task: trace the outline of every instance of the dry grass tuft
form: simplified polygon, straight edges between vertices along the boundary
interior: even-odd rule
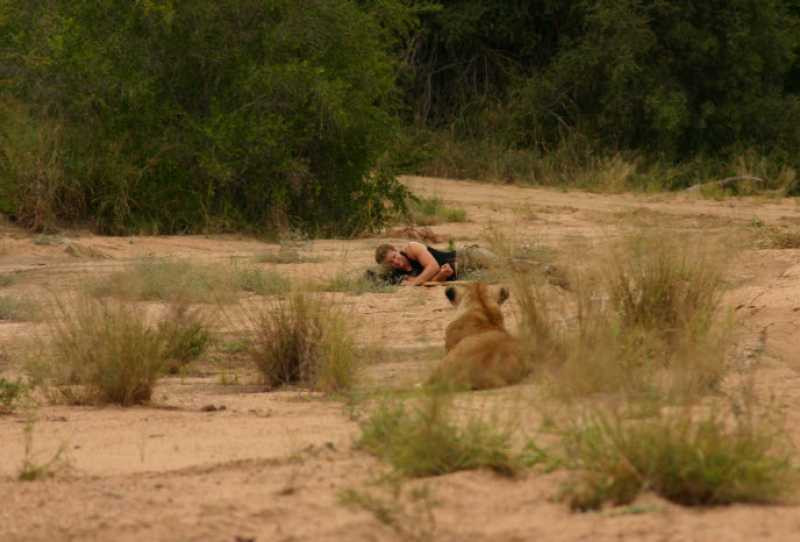
[[[352,319],[331,301],[300,292],[294,292],[284,301],[277,300],[267,303],[261,311],[250,315],[250,322],[254,336],[250,346],[251,358],[269,386],[295,384],[326,392],[347,390],[353,385],[358,367],[358,358],[352,334]]]
[[[603,272],[612,309],[619,315],[622,333],[633,332],[639,329],[657,332],[666,340],[688,337],[696,338],[707,333],[718,308],[724,285],[722,275],[724,260],[722,254],[709,243],[698,239],[676,239],[674,235],[656,232],[651,234],[634,234],[623,241],[622,245],[612,250]]]
[[[141,308],[129,303],[83,298],[79,298],[70,306],[63,299],[56,302],[56,316],[50,324],[51,337],[41,360],[35,362],[30,368],[35,379],[45,382],[53,398],[73,403],[112,403],[126,406],[149,401],[154,386],[165,365],[168,349],[164,334],[149,324]]]
[[[570,277],[571,295],[554,305],[541,272],[517,269],[512,275],[521,338],[533,367],[545,366],[550,390],[559,397],[575,399],[596,393],[621,392],[631,395],[665,394],[677,400],[700,396],[718,387],[726,371],[726,358],[732,325],[721,316],[720,301],[725,284],[723,280],[724,259],[722,253],[703,240],[668,238],[662,233],[649,231],[628,236],[598,259],[583,257],[584,267]]]
[[[758,218],[754,218],[750,225],[750,229],[755,237],[756,248],[775,249],[795,249],[800,248],[800,229],[795,228],[767,225]]]
[[[168,372],[175,373],[192,361],[200,357],[206,350],[212,338],[206,315],[199,309],[184,303],[175,302],[167,307],[167,313],[158,326],[158,331],[165,343],[166,368]]]

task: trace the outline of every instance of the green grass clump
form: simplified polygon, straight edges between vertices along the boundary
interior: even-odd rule
[[[249,352],[254,363],[269,386],[298,385],[321,391],[332,392],[349,389],[353,385],[358,368],[358,356],[352,334],[352,324],[348,315],[328,300],[317,298],[307,293],[295,292],[286,300],[276,300],[268,304],[259,312],[249,316],[253,335]]]
[[[298,250],[284,246],[283,246],[276,252],[268,252],[257,255],[255,258],[256,263],[285,264],[295,264],[312,262],[317,260],[312,258],[304,257]]]
[[[89,292],[96,297],[114,297],[122,299],[142,301],[159,301],[198,304],[196,303],[233,302],[236,298],[238,293],[243,291],[264,295],[274,295],[286,292],[290,286],[290,281],[279,273],[261,270],[255,267],[232,265],[214,265],[198,264],[183,260],[166,260],[146,259],[136,263],[129,268],[112,273],[108,276],[93,282],[89,288]]]
[[[14,276],[9,274],[0,274],[0,287],[6,287],[10,286],[14,284],[16,280]]]
[[[90,293],[98,297],[113,297],[122,299],[142,301],[178,301],[190,303],[202,303],[227,300],[234,294],[229,279],[230,274],[227,269],[196,264],[183,260],[164,260],[148,258],[135,263],[130,268],[114,272],[107,276],[92,283],[89,288]]]
[[[233,278],[236,289],[260,295],[279,295],[284,294],[291,289],[291,281],[282,274],[272,271],[266,271],[253,267],[245,267],[241,268],[237,268],[234,272]]]
[[[15,408],[25,395],[26,389],[23,383],[19,381],[13,382],[4,378],[0,378],[0,414],[8,414],[14,412]]]
[[[2,295],[0,298],[0,321],[27,321],[36,319],[38,313],[36,304],[28,300],[13,296]]]
[[[716,411],[697,416],[685,411],[643,419],[626,419],[619,415],[595,410],[592,414],[581,418],[565,434],[566,455],[570,466],[577,471],[564,495],[574,510],[597,509],[606,503],[621,505],[630,503],[643,491],[650,490],[671,501],[686,505],[723,505],[737,502],[760,503],[776,502],[794,490],[797,479],[788,449],[778,433],[751,419],[739,418],[728,420]]]
[[[411,200],[409,206],[410,218],[413,223],[420,226],[426,226],[450,222],[456,222],[458,223],[467,221],[466,212],[463,208],[447,207],[439,196],[434,196],[429,198],[422,197],[418,197]]]
[[[63,301],[57,302],[57,314],[51,325],[51,337],[44,364],[38,366],[41,375],[51,385],[56,397],[74,403],[112,403],[124,406],[146,402],[150,399],[153,388],[166,363],[169,350],[164,334],[147,322],[147,315],[134,304],[86,298],[81,298],[69,306]]]
[[[343,272],[339,272],[331,278],[318,284],[315,289],[325,292],[333,292],[346,293],[356,295],[360,295],[368,293],[392,293],[397,290],[397,286],[384,282],[371,280],[364,275],[354,275]]]
[[[226,340],[219,345],[219,350],[226,354],[235,354],[246,353],[250,347],[250,343],[249,339],[241,337],[242,338],[235,338]]]
[[[489,421],[474,417],[463,424],[456,423],[447,398],[438,392],[423,399],[420,405],[410,408],[400,403],[382,403],[361,426],[361,436],[356,445],[386,461],[402,474],[415,477],[440,475],[463,470],[486,468],[503,475],[514,476],[525,464],[523,456],[514,451],[510,432],[498,428]]]

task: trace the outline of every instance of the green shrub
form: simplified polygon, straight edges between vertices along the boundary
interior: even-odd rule
[[[400,473],[411,476],[434,476],[462,470],[487,468],[504,475],[513,476],[524,464],[524,457],[514,451],[510,432],[499,429],[490,421],[472,417],[464,424],[457,424],[447,397],[439,393],[433,393],[421,401],[420,405],[410,408],[400,403],[382,403],[361,425],[362,432],[357,445],[391,464]]]
[[[296,291],[285,300],[276,300],[268,303],[259,312],[250,315],[250,322],[254,337],[250,344],[250,356],[268,386],[294,384],[328,392],[346,390],[352,386],[358,369],[358,358],[352,334],[352,325],[347,316],[330,301]]]
[[[763,503],[774,502],[791,493],[796,486],[797,477],[786,442],[778,432],[752,419],[740,417],[729,420],[714,410],[701,415],[685,411],[669,413],[646,419],[626,419],[618,414],[595,409],[593,413],[582,418],[565,433],[565,453],[571,467],[577,471],[565,494],[573,509],[582,510],[596,509],[606,503],[618,505],[630,503],[641,491],[650,490],[674,502],[687,505],[719,505],[741,502]]]
[[[267,229],[276,214],[285,214],[307,231],[345,234],[378,227],[385,218],[384,199],[402,207],[406,190],[377,163],[394,139],[395,80],[398,62],[389,52],[414,21],[410,11],[401,2],[381,1],[386,10],[368,8],[350,0],[276,0],[200,0],[192,3],[77,0],[46,5],[20,0],[8,0],[4,5],[0,28],[3,74],[12,74],[5,89],[25,105],[26,121],[21,128],[11,126],[0,153],[16,157],[1,177],[12,199],[0,196],[29,225],[39,228],[57,218],[90,219],[101,232],[196,232],[244,227]]]

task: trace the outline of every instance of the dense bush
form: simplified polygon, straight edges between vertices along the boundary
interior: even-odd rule
[[[733,146],[764,144],[766,148],[798,141],[796,122],[800,114],[800,102],[785,93],[787,77],[794,64],[798,47],[797,18],[789,15],[787,2],[742,0],[698,3],[681,0],[646,2],[638,0],[597,0],[579,2],[580,24],[544,68],[531,75],[520,88],[514,104],[527,136],[550,141],[564,125],[602,136],[606,143],[617,147],[643,149],[678,156],[701,153],[717,153]]]
[[[123,0],[0,0],[0,210],[33,229],[46,230],[62,220],[91,220],[102,233],[161,232],[298,227],[316,234],[350,234],[380,226],[387,212],[386,200],[402,207],[405,193],[392,174],[395,167],[418,168],[420,161],[447,166],[426,171],[592,187],[605,162],[620,156],[633,168],[627,184],[677,187],[725,173],[738,174],[737,156],[765,157],[770,179],[782,176],[786,166],[800,167],[794,150],[800,142],[800,8],[796,0],[743,0],[696,2],[685,0],[580,0],[575,2],[498,0]],[[398,115],[411,129],[398,138]],[[797,181],[776,185],[796,193]],[[455,144],[442,145],[437,138],[446,133]]]
[[[440,0],[441,9],[422,14],[422,29],[412,57],[415,76],[405,88],[417,125],[436,130],[447,128],[457,141],[494,143],[506,162],[514,162],[509,152],[526,149],[580,165],[599,152],[633,151],[666,164],[685,163],[700,171],[694,177],[731,171],[731,158],[751,149],[779,163],[798,165],[793,151],[800,142],[800,64],[798,60],[800,10],[795,0],[691,2],[687,0],[591,0],[525,3],[509,0]],[[684,185],[693,175],[679,174],[664,185]],[[542,171],[526,176],[538,181]],[[441,162],[440,149],[433,149],[434,156]],[[552,167],[543,174],[552,178]]]
[[[178,232],[248,226],[262,228],[290,219],[317,233],[347,234],[381,224],[387,198],[402,205],[402,190],[389,173],[374,166],[392,140],[395,127],[392,108],[397,61],[388,52],[395,42],[386,38],[410,24],[401,3],[383,0],[360,6],[351,0],[231,0],[61,1],[4,0],[0,5],[0,77],[10,83],[0,88],[7,97],[0,110],[15,122],[5,122],[0,152],[2,206],[33,227],[44,228],[56,218],[92,218],[100,231],[115,233],[130,231]]]

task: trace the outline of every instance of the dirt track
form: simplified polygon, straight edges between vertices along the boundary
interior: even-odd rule
[[[15,480],[24,456],[23,413],[0,417],[0,540],[252,540],[267,541],[404,539],[367,513],[343,507],[336,500],[342,490],[362,487],[386,468],[351,445],[359,430],[345,402],[302,391],[262,392],[253,373],[244,362],[224,367],[208,362],[187,376],[164,378],[157,388],[153,406],[132,408],[44,406],[37,409],[33,443],[36,457],[43,462],[62,447],[69,464],[50,479],[28,483]],[[707,510],[686,509],[648,495],[633,508],[573,515],[563,503],[553,501],[564,473],[530,474],[512,481],[484,472],[464,472],[412,483],[429,487],[437,505],[434,510],[435,525],[426,525],[435,540],[660,541],[701,541],[800,540],[800,506],[734,506]],[[800,207],[795,200],[744,199],[711,201],[689,196],[613,196],[408,177],[405,181],[418,194],[439,196],[449,205],[465,208],[469,222],[432,226],[435,233],[463,242],[480,242],[488,226],[548,246],[569,266],[573,248],[601,243],[630,227],[657,227],[686,231],[745,233],[756,218],[767,225],[800,225]],[[13,274],[17,281],[2,293],[46,299],[48,292],[78,287],[87,277],[119,269],[144,256],[180,257],[195,261],[223,263],[278,249],[276,245],[234,236],[103,238],[76,231],[45,245],[34,236],[7,226],[0,237],[0,274]],[[736,309],[742,349],[754,352],[758,385],[774,394],[785,411],[789,432],[800,443],[800,250],[746,249],[731,267],[726,304]],[[424,377],[442,353],[443,331],[450,314],[440,288],[404,288],[393,294],[341,295],[365,322],[358,340],[384,346],[382,358],[366,370],[364,387],[412,385]],[[307,243],[302,252],[316,260],[312,263],[262,265],[296,277],[324,277],[370,265],[377,238],[348,241],[322,240]],[[16,339],[36,333],[40,323],[0,323],[0,377],[19,374]],[[524,406],[534,391],[525,387],[488,395],[508,397]],[[238,383],[222,383],[222,369],[236,373]],[[425,523],[421,515],[409,510],[403,521]],[[81,248],[72,255],[66,249],[72,245]],[[225,410],[206,411],[209,404]]]

